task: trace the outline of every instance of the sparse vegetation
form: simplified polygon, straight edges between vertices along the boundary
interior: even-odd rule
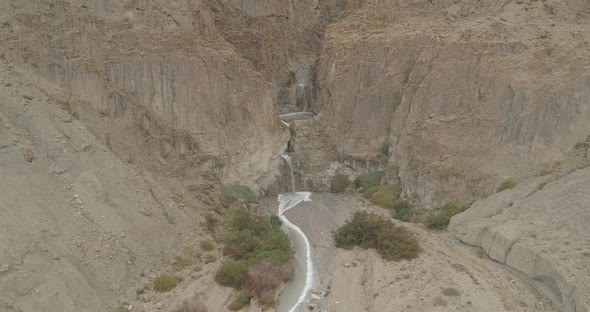
[[[358,176],[354,181],[354,185],[357,189],[362,187],[365,191],[371,188],[372,187],[379,186],[384,173],[380,171],[375,171],[377,172],[372,172]]]
[[[510,178],[505,180],[497,187],[497,192],[500,192],[507,189],[513,189],[517,184],[517,182]]]
[[[211,251],[215,249],[215,243],[211,240],[202,240],[200,243],[201,248],[202,250],[207,252]]]
[[[389,150],[389,144],[385,143],[381,146],[380,153],[384,156],[388,156]]]
[[[177,256],[172,264],[172,270],[176,272],[180,271],[189,266],[193,264],[193,261],[190,259],[178,257]]]
[[[333,193],[341,193],[345,191],[348,187],[350,183],[348,176],[340,174],[336,174],[332,179],[330,191]]]
[[[337,247],[346,249],[350,249],[356,246],[366,249],[373,248],[386,260],[391,261],[410,260],[418,257],[421,250],[417,240],[411,232],[404,227],[396,226],[390,221],[386,220],[375,214],[371,214],[366,212],[358,212],[354,214],[352,219],[334,233],[334,239]]]
[[[241,209],[229,215],[226,224],[226,230],[223,236],[224,245],[223,254],[229,258],[222,264],[215,277],[215,281],[222,285],[239,289],[245,294],[254,294],[262,305],[272,305],[276,291],[289,277],[291,270],[289,262],[293,254],[288,236],[280,229],[281,223],[277,216],[265,218],[255,216],[245,209]],[[237,303],[232,303],[237,308],[243,308]]]
[[[370,199],[372,195],[380,190],[380,186],[374,186],[364,191],[362,196],[366,199]]]
[[[232,203],[241,200],[246,204],[255,203],[257,202],[256,198],[252,192],[251,189],[246,186],[241,185],[237,184],[232,184],[224,187],[223,192],[222,200],[226,203]]]
[[[468,209],[470,205],[462,205],[455,203],[447,203],[438,209],[430,213],[430,214],[426,221],[426,224],[428,228],[441,230],[446,228],[448,226],[451,217],[464,211]]]
[[[399,198],[401,191],[398,187],[386,186],[381,186],[378,191],[371,195],[370,199],[371,203],[386,209],[393,209],[396,203]]]
[[[172,275],[168,274],[161,274],[161,275],[157,277],[154,281],[154,288],[156,291],[163,292],[167,292],[171,290],[176,287],[177,283],[178,282],[176,277]]]
[[[238,261],[231,259],[225,261],[217,272],[214,278],[217,283],[224,286],[236,288],[240,288],[246,280],[248,272],[248,267],[246,263]]]
[[[184,301],[183,302],[179,307],[172,311],[175,312],[207,312],[206,308],[199,299],[198,297],[195,297]]]
[[[242,294],[235,298],[235,299],[227,308],[231,311],[237,311],[241,310],[246,306],[250,304],[252,298],[253,297],[247,294]]]
[[[406,200],[399,200],[395,203],[394,207],[394,211],[392,213],[393,218],[403,222],[410,222],[411,219],[413,214],[412,208],[413,208],[411,204]]]
[[[437,211],[430,214],[427,220],[427,227],[433,229],[445,229],[448,225],[450,221],[450,217],[449,215],[442,211]]]
[[[205,254],[204,260],[205,264],[208,264],[216,261],[217,259],[217,257],[215,255],[211,254],[207,254],[206,256]]]
[[[445,288],[442,292],[443,295],[453,297],[460,296],[460,292],[456,289],[452,288]]]
[[[228,229],[224,235],[223,240],[225,244],[223,253],[233,259],[243,261],[251,265],[268,258],[280,264],[286,263],[292,256],[291,244],[286,233],[282,231],[279,224],[271,222],[272,218],[260,218],[253,215],[245,209],[241,209],[233,214],[228,225]]]

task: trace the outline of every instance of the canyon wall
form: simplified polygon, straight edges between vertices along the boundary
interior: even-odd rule
[[[278,119],[270,84],[219,34],[207,6],[200,1],[50,1],[42,5],[12,1],[3,12],[5,42],[4,57],[21,65],[19,69],[38,82],[48,94],[63,102],[72,113],[88,122],[98,125],[94,129],[109,139],[109,144],[127,158],[127,144],[134,144],[132,135],[123,140],[133,127],[137,127],[154,140],[164,142],[154,156],[165,160],[172,150],[201,165],[209,165],[224,183],[240,182],[256,189],[272,182],[279,161],[278,157],[286,147],[288,133]]]
[[[435,1],[428,2],[390,1],[367,5],[328,27],[319,64],[319,97],[318,110],[323,136],[331,138],[337,153],[367,158],[377,155],[385,143],[389,148],[390,174],[399,178],[408,197],[417,199],[428,206],[448,201],[470,201],[489,195],[503,179],[510,177],[517,179],[534,175],[558,160],[577,142],[583,141],[590,132],[590,96],[588,3],[555,1],[518,3],[513,1]]]

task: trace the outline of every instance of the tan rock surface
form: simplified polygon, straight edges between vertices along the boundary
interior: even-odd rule
[[[93,130],[110,138],[116,151],[126,155],[126,148],[117,144],[116,140],[134,141],[133,135],[124,139],[127,130],[133,125],[153,138],[161,139],[163,147],[158,156],[166,159],[167,149],[175,149],[199,163],[216,169],[221,180],[227,183],[238,181],[257,189],[271,183],[279,160],[278,156],[286,148],[287,132],[278,120],[270,85],[218,33],[207,8],[202,2],[196,1],[162,1],[151,4],[133,1],[49,1],[44,6],[17,1],[5,1],[6,10],[1,13],[5,27],[1,29],[4,57],[17,64],[17,69],[27,75],[52,96],[67,105],[72,112],[88,123],[94,124]]]
[[[337,152],[362,157],[377,155],[383,143],[389,144],[391,168],[400,169],[398,174],[407,195],[432,206],[451,200],[466,202],[488,196],[505,177],[528,177],[562,157],[574,144],[583,140],[590,133],[589,110],[590,95],[588,62],[590,58],[588,4],[582,2],[540,1],[430,1],[387,1],[374,5],[368,5],[327,28],[319,68],[319,117],[325,136],[332,137]]]
[[[590,220],[589,206],[590,168],[578,170],[555,181],[549,175],[521,183],[514,189],[501,192],[474,204],[469,210],[452,218],[450,228],[460,240],[470,245],[482,247],[492,259],[516,269],[534,280],[543,291],[558,304],[562,311],[587,311],[590,306],[590,290],[588,280],[590,273],[590,235],[588,231],[588,224]]]

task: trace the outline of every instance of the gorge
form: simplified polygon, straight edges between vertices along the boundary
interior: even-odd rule
[[[590,202],[590,60],[590,2],[583,0],[138,0],[60,0],[32,1],[0,0],[0,208],[0,311],[227,311],[234,302],[244,301],[244,310],[393,311],[589,311],[590,304]],[[274,305],[265,306],[255,295],[216,284],[213,275],[230,256],[224,248],[225,218],[239,208],[265,218],[276,214],[293,240],[295,274],[271,298]],[[359,211],[375,213],[412,231],[424,250],[416,261],[387,262],[370,250],[336,249],[331,234]],[[410,203],[413,208],[410,223],[393,220],[397,208],[382,209],[354,179],[379,172],[376,191],[393,190],[388,205]],[[470,207],[448,218],[448,230],[428,228],[428,217],[450,206]],[[252,197],[227,203],[227,188],[235,185],[252,191]],[[172,291],[157,292],[154,281],[170,274],[175,280]],[[333,190],[336,177],[347,178],[342,192]],[[457,289],[459,296],[446,296],[442,290]]]

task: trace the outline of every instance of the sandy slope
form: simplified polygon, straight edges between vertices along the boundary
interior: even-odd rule
[[[142,160],[151,155],[135,155],[133,163],[119,159],[88,127],[61,108],[58,103],[13,71],[8,63],[0,62],[0,199],[0,311],[31,311],[96,312],[113,311],[125,302],[133,303],[134,311],[152,311],[166,303],[166,307],[173,307],[184,297],[194,296],[206,284],[206,291],[211,291],[212,277],[200,278],[211,272],[216,263],[203,265],[203,272],[190,275],[192,268],[201,265],[202,254],[198,242],[205,237],[200,226],[203,222],[202,213],[207,206],[194,199],[186,191],[187,185],[203,194],[206,181],[176,179],[142,169]],[[177,256],[187,257],[192,255],[190,266],[183,272],[179,272],[184,278],[177,288],[178,293],[161,294],[148,290],[141,297],[135,293],[160,273],[171,272],[171,264]],[[232,292],[214,285],[216,297],[210,307],[221,307]],[[198,281],[197,285],[188,286],[194,280]]]

